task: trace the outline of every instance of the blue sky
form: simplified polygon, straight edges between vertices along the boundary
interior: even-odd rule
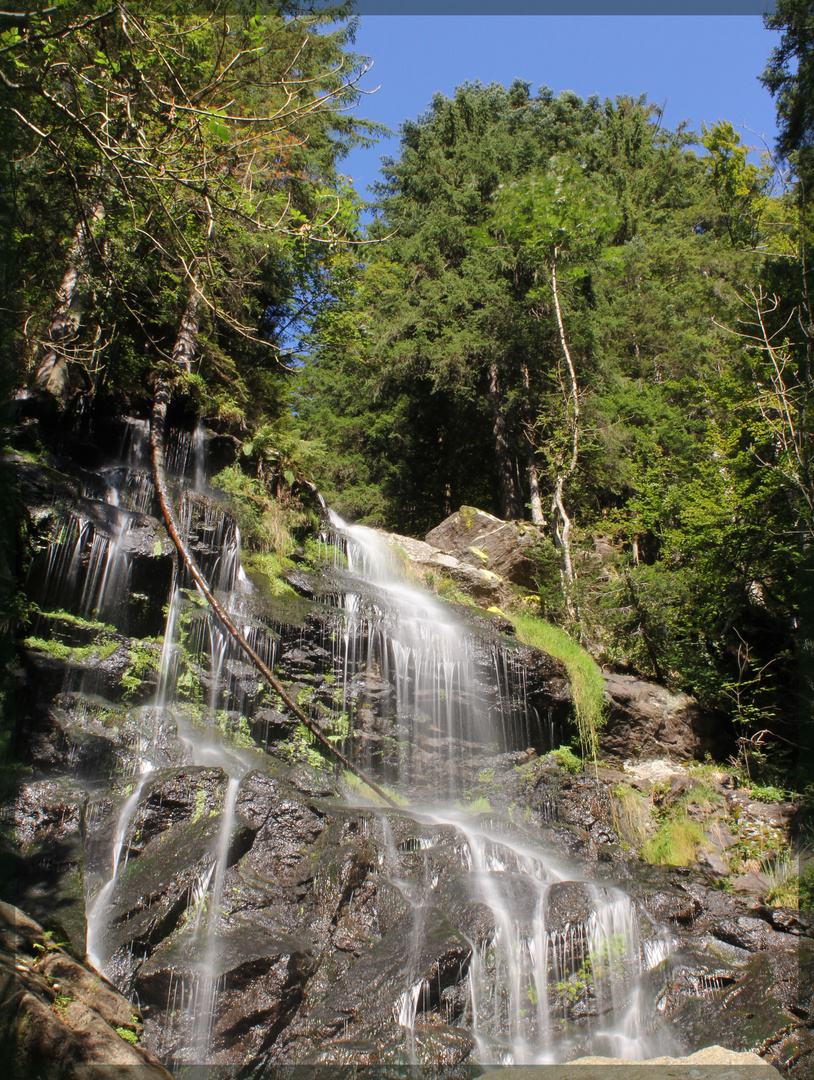
[[[508,85],[517,77],[530,82],[533,90],[544,84],[556,92],[572,90],[584,98],[596,93],[600,98],[641,94],[665,108],[663,123],[672,129],[686,119],[694,130],[723,118],[732,122],[746,143],[757,145],[762,134],[772,146],[776,134],[774,101],[757,79],[780,35],[764,29],[761,16],[558,16],[455,16],[363,15],[354,51],[371,57],[374,65],[361,84],[363,89],[377,92],[363,97],[358,114],[379,121],[396,131],[403,120],[424,113],[435,91],[450,95],[465,80]],[[367,150],[355,150],[340,166],[363,196],[377,178],[380,156],[399,152],[396,137]]]

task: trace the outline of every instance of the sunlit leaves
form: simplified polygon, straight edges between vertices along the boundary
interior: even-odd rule
[[[496,228],[521,250],[548,264],[560,253],[587,253],[597,248],[601,240],[613,234],[619,223],[619,216],[611,196],[600,187],[595,176],[586,175],[585,169],[572,159],[559,155],[552,158],[546,172],[523,177],[500,187],[494,201],[494,223]]]

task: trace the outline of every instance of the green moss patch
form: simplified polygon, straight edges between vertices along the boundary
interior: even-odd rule
[[[84,646],[72,647],[56,639],[46,639],[32,635],[24,640],[24,647],[48,655],[55,659],[71,663],[84,664],[89,661],[100,661],[108,658],[119,648],[120,642],[111,640],[101,642],[96,641]]]

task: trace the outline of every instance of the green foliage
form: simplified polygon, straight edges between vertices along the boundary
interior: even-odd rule
[[[33,603],[29,605],[29,615],[36,615],[45,620],[63,624],[68,627],[100,633],[113,634],[117,632],[115,627],[95,619],[85,617],[63,610],[48,611],[42,612],[37,605]]]
[[[568,155],[555,155],[549,158],[547,172],[532,174],[500,188],[494,200],[495,211],[494,226],[531,258],[549,266],[564,251],[590,250],[598,247],[602,238],[615,233],[620,223],[618,213],[608,192],[586,178],[586,169]]]
[[[604,726],[604,680],[598,667],[588,653],[563,630],[531,615],[518,614],[511,616],[516,628],[518,640],[560,659],[565,665],[569,677],[583,757],[596,759],[598,744],[598,736]]]
[[[335,165],[351,145],[367,141],[374,128],[350,115],[362,62],[346,49],[354,35],[346,4],[304,9],[300,4],[255,8],[238,0],[225,0],[214,8],[176,0],[160,5],[134,0],[128,19],[101,12],[89,18],[84,5],[58,3],[25,15],[26,33],[10,29],[0,50],[5,145],[12,148],[14,185],[3,185],[14,205],[8,220],[15,220],[13,334],[20,375],[32,359],[30,343],[48,337],[53,295],[70,259],[80,274],[77,297],[92,296],[94,319],[82,324],[79,302],[71,307],[65,352],[70,382],[96,389],[142,389],[152,368],[171,354],[178,325],[193,285],[205,299],[197,314],[201,356],[196,374],[185,380],[185,392],[205,405],[206,414],[238,429],[280,419],[283,369],[278,360],[300,325],[300,313],[326,291],[332,253],[358,230],[358,202]],[[83,214],[91,222],[94,244],[75,229]],[[172,78],[167,80],[167,57],[172,55]]]
[[[511,87],[465,85],[404,127],[399,158],[386,161],[373,235],[384,238],[359,261],[344,265],[334,304],[318,315],[296,398],[299,431],[336,450],[320,467],[320,483],[348,515],[418,533],[466,502],[511,516],[530,500],[532,468],[548,506],[575,423],[548,274],[557,258],[563,322],[578,376],[581,432],[578,459],[566,491],[576,576],[567,610],[563,601],[562,550],[545,537],[535,553],[542,608],[548,620],[571,620],[608,663],[696,695],[706,710],[737,724],[753,772],[766,778],[787,767],[774,750],[756,752],[751,737],[764,729],[793,740],[794,642],[791,635],[799,562],[799,521],[809,520],[814,494],[803,478],[812,440],[784,424],[783,407],[801,433],[811,421],[806,343],[785,345],[786,325],[809,325],[810,316],[793,314],[801,283],[793,264],[800,228],[793,205],[775,196],[768,168],[754,165],[732,126],[723,120],[702,134],[700,155],[689,132],[668,132],[645,100],[585,101],[516,84]],[[788,289],[789,301],[763,315],[774,345],[761,350],[736,335],[761,281],[766,294]],[[610,544],[614,553],[599,566],[592,549],[593,536]],[[798,19],[793,30],[797,46],[810,50]],[[766,270],[766,249],[786,260]]]
[[[796,908],[809,911],[814,910],[814,864],[811,847],[805,847],[796,854],[787,849],[763,858],[761,868],[768,880],[767,902],[777,906]]]
[[[606,979],[610,973],[624,974],[624,958],[626,954],[627,945],[623,934],[613,933],[609,939],[601,939],[594,950],[584,960],[578,969],[570,974],[568,978],[557,983],[554,990],[563,1002],[573,1003],[585,992],[595,992],[596,983]]]
[[[707,842],[703,829],[694,819],[693,814],[710,812],[722,799],[710,782],[702,782],[684,791],[678,798],[669,802],[660,800],[670,785],[666,782],[655,785],[652,793],[658,824],[658,831],[648,839],[649,821],[642,812],[640,800],[636,796],[635,805],[630,789],[618,789],[615,793],[621,802],[620,826],[627,839],[641,847],[642,857],[654,864],[686,866],[696,861],[698,849]]]
[[[764,17],[766,28],[782,32],[781,41],[771,53],[761,80],[777,101],[777,118],[779,131],[777,147],[781,157],[793,160],[797,174],[805,183],[809,180],[812,167],[814,111],[811,88],[814,83],[814,40],[811,33],[811,7],[808,0],[778,0],[771,13]]]
[[[702,783],[697,786],[689,789],[682,794],[675,804],[677,808],[685,809],[692,806],[698,807],[703,810],[708,810],[716,804],[721,802],[721,797],[717,790],[708,784]]]
[[[256,744],[252,736],[249,721],[245,716],[230,714],[223,710],[218,710],[215,715],[215,720],[218,726],[234,745],[246,749],[256,749]]]
[[[496,461],[497,449],[513,437],[523,446],[522,426],[529,414],[523,399],[524,372],[532,372],[534,400],[550,382],[553,361],[551,325],[542,326],[525,291],[534,272],[520,266],[489,233],[497,190],[532,172],[545,174],[552,155],[572,146],[596,127],[599,111],[568,93],[555,100],[547,89],[532,99],[523,83],[511,87],[465,85],[450,100],[437,94],[428,113],[403,127],[401,160],[387,160],[380,192],[378,235],[391,234],[379,246],[370,247],[365,265],[348,268],[347,288],[339,295],[344,322],[338,335],[338,304],[314,322],[316,348],[304,372],[296,407],[306,433],[330,442],[335,453],[319,482],[348,514],[370,522],[387,521],[402,530],[419,532],[463,503],[492,508],[506,460]],[[496,436],[495,415],[506,435]]]
[[[279,746],[279,751],[283,757],[292,762],[305,761],[310,768],[320,771],[327,768],[327,763],[314,741],[312,734],[302,723],[298,723],[291,737]],[[302,692],[298,696],[298,704],[307,706],[308,703],[305,698],[300,699]]]
[[[814,862],[810,858],[802,864],[798,878],[798,905],[801,909],[809,911],[814,911]]]
[[[347,770],[343,770],[343,782],[351,791],[377,806],[387,806],[382,798],[354,774]],[[385,785],[380,785],[389,798],[399,806],[409,806],[409,799]]]
[[[332,566],[347,567],[347,556],[338,546],[326,543],[314,536],[307,536],[303,545],[305,559],[312,567],[324,563]]]
[[[559,766],[565,771],[573,775],[582,771],[583,767],[583,763],[580,758],[576,756],[572,750],[566,746],[561,746],[556,750],[552,751],[551,755],[555,758]]]
[[[196,790],[195,797],[195,805],[193,815],[189,822],[193,824],[202,817],[206,799],[206,791],[204,787],[200,787]]]
[[[133,1045],[137,1045],[139,1040],[137,1034],[130,1029],[118,1025],[115,1029],[116,1033],[125,1041]]]
[[[491,812],[492,808],[489,799],[483,796],[478,796],[466,802],[460,802],[457,804],[460,808],[472,813],[486,813]]]
[[[766,803],[774,803],[787,801],[789,794],[785,791],[772,785],[756,785],[751,787],[749,792],[750,798],[756,801]]]
[[[477,605],[472,596],[463,590],[452,580],[444,575],[440,579],[432,581],[437,595],[447,602],[469,607],[476,607]]]
[[[224,501],[235,514],[244,542],[261,551],[272,551],[285,558],[294,547],[287,525],[287,516],[278,502],[270,497],[264,485],[258,479],[247,476],[237,464],[223,470],[211,479],[211,485],[225,496]]]
[[[773,170],[768,163],[759,168],[748,160],[749,147],[742,145],[740,137],[735,131],[731,123],[718,121],[710,130],[703,126],[703,144],[708,153],[703,162],[710,173],[716,197],[722,213],[722,222],[733,244],[751,246],[760,241],[762,217],[771,206],[768,189],[773,179]]]
[[[42,942],[33,942],[32,948],[41,952],[50,952],[68,948],[69,944],[67,941],[57,940],[58,936],[57,931],[51,930],[47,930],[43,933]]]
[[[665,821],[654,836],[646,842],[642,849],[642,855],[648,862],[659,865],[685,866],[695,862],[698,847],[704,842],[704,835],[700,826],[693,821],[685,819]]]
[[[45,639],[34,636],[29,636],[24,641],[24,647],[48,654],[55,659],[75,663],[83,664],[90,661],[101,661],[107,659],[116,651],[120,643],[114,640],[96,642],[83,646],[70,646],[56,639]]]
[[[151,671],[157,671],[159,659],[157,645],[134,642],[130,655],[130,664],[121,677],[121,684],[124,690],[124,699],[131,698],[140,691],[146,674]]]
[[[282,576],[285,569],[293,565],[289,560],[281,557],[274,552],[268,551],[242,555],[242,564],[248,575],[254,579],[258,576],[262,577],[266,592],[275,597],[293,597],[297,595],[295,591]]]
[[[613,791],[614,800],[612,804],[612,812],[615,829],[623,843],[631,845],[637,849],[641,848],[646,841],[649,827],[649,815],[642,805],[642,799],[636,790],[626,785],[617,785]]]

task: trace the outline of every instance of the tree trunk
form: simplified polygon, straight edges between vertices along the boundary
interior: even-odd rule
[[[513,463],[509,435],[502,409],[502,399],[497,364],[493,362],[489,368],[489,394],[493,420],[493,428],[500,495],[501,513],[505,519],[517,519],[522,517],[522,511],[514,476]]]
[[[48,328],[46,350],[37,367],[36,382],[38,387],[59,397],[66,397],[70,389],[70,381],[67,359],[64,349],[64,343],[76,334],[81,318],[81,309],[78,303],[77,288],[90,237],[98,224],[104,219],[105,209],[100,199],[89,215],[81,218],[77,225],[68,256],[68,265],[60,285]]]
[[[564,389],[567,411],[571,398],[573,402],[570,419],[571,425],[571,452],[568,460],[557,476],[552,508],[559,516],[559,525],[555,529],[557,538],[563,552],[563,588],[567,611],[571,619],[576,619],[577,613],[573,598],[573,587],[574,575],[570,544],[571,522],[563,504],[564,485],[576,469],[578,457],[580,408],[578,384],[575,370],[566,338],[559,299],[556,272],[556,262],[557,252],[555,252],[551,268],[551,278],[559,335],[570,379],[570,392]]]
[[[341,753],[322,732],[316,722],[294,702],[265,663],[247,642],[226,611],[215,597],[182,536],[170,499],[166,481],[164,450],[166,418],[171,396],[170,383],[164,378],[158,378],[154,394],[150,436],[154,483],[166,526],[184,564],[226,631],[277,693],[291,712],[307,729],[325,750],[345,768],[355,775],[391,807],[398,807],[389,795]],[[188,370],[197,349],[196,314],[199,298],[197,291],[192,296],[182,320],[172,357],[177,358],[179,370]]]
[[[535,449],[531,441],[527,439],[527,453],[528,457],[527,470],[529,480],[531,513],[533,523],[542,526],[546,525],[546,520],[544,516],[539,485],[539,476],[535,454]]]
[[[531,515],[533,523],[540,525],[546,524],[543,512],[539,484],[539,474],[536,459],[536,451],[532,435],[532,425],[530,391],[530,378],[528,366],[524,363],[521,368],[524,387],[526,391],[526,407],[525,435],[527,458],[527,473],[529,482]]]
[[[200,296],[196,286],[189,299],[182,318],[181,323],[172,354],[173,367],[178,371],[189,373],[197,350],[198,328],[199,330],[198,312]]]

